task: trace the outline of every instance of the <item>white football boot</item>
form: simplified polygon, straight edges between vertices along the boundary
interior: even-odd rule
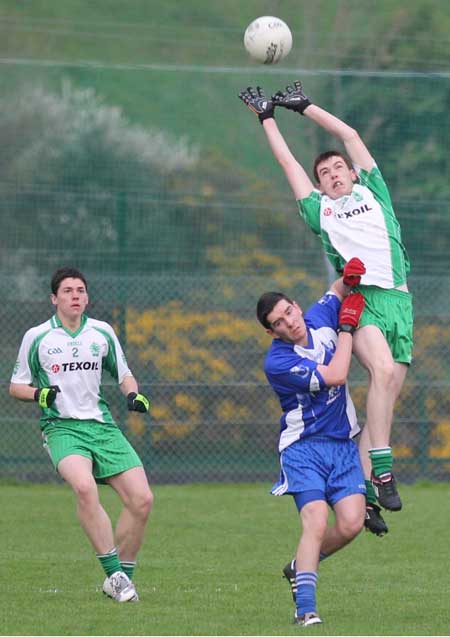
[[[323,623],[319,616],[314,612],[308,612],[303,615],[298,615],[296,610],[294,617],[294,624],[300,625],[306,627],[311,626],[317,624],[321,624]]]
[[[102,587],[103,593],[118,602],[139,601],[138,595],[133,583],[124,572],[118,571],[105,579]]]

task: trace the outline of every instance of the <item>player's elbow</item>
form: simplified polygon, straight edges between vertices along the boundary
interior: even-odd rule
[[[343,138],[344,143],[362,141],[360,136],[357,130],[349,126],[346,129],[345,134]]]
[[[341,386],[345,384],[347,380],[347,375],[342,373],[338,371],[333,370],[328,373],[324,374],[322,373],[325,382],[328,387],[335,386]]]
[[[13,383],[10,383],[9,390],[9,395],[12,397],[16,398],[17,396],[17,385]]]
[[[332,361],[328,366],[322,365],[318,366],[318,370],[324,382],[328,387],[335,386],[340,386],[345,384],[347,380],[348,371],[348,367],[343,364],[337,364],[337,361]]]
[[[276,158],[287,178],[289,180],[292,172],[295,171],[298,164],[295,158],[288,152],[286,153],[280,153],[276,155]]]
[[[329,384],[333,386],[341,386],[345,384],[347,380],[347,378],[346,376],[338,375],[337,376],[333,378],[331,382]]]

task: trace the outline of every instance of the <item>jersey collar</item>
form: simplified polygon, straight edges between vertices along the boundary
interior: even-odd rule
[[[68,334],[73,338],[77,336],[81,332],[85,325],[87,321],[87,316],[83,313],[81,317],[80,327],[75,332],[71,332],[71,331],[64,327],[60,319],[56,313],[55,315],[51,317],[50,322],[52,328],[61,328]]]

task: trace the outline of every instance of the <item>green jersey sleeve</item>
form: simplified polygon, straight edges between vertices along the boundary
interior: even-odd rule
[[[102,364],[102,368],[107,370],[116,381],[121,384],[125,376],[131,376],[132,374],[128,367],[125,355],[118,339],[114,331],[110,325],[104,322],[97,322],[95,329],[104,336],[108,345],[107,355],[103,359]]]
[[[302,218],[315,234],[319,235],[321,234],[320,219],[321,195],[319,191],[313,190],[311,194],[306,198],[298,200],[297,202],[299,209],[299,213]]]
[[[376,163],[369,172],[363,169],[357,169],[358,176],[360,180],[360,184],[369,188],[379,203],[387,209],[391,210],[393,215],[393,207],[389,191],[386,183]]]

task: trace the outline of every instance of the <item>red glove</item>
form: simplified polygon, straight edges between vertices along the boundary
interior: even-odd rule
[[[360,318],[365,306],[365,299],[361,293],[354,293],[347,296],[342,303],[340,310],[338,332],[344,331],[353,334],[358,326]]]
[[[366,269],[363,262],[359,258],[355,257],[347,262],[344,268],[343,273],[343,283],[351,287],[354,287],[360,283],[361,279],[361,275],[366,274]]]

